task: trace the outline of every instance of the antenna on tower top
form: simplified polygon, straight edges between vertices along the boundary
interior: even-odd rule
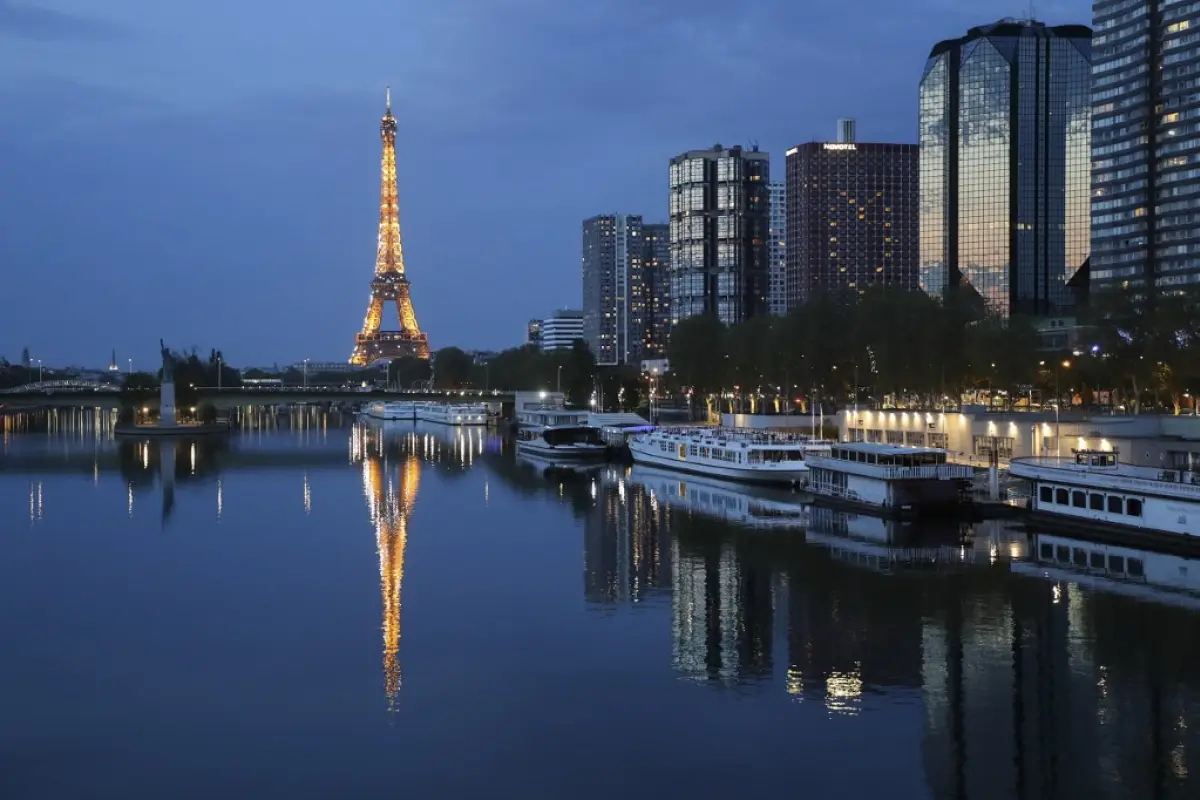
[[[386,109],[389,114],[390,112],[390,85],[386,89]]]

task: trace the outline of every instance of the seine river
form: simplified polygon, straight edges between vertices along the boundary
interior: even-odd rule
[[[88,414],[5,420],[0,469],[0,798],[899,798],[1200,798],[1200,636],[1200,562],[985,525],[916,528],[796,506],[791,497],[622,465],[568,473],[525,462],[495,433],[402,423],[371,426],[314,413],[248,417],[228,439],[168,443],[116,440]]]

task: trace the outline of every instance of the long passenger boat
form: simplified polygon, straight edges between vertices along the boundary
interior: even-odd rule
[[[450,425],[486,425],[489,418],[488,408],[486,404],[448,404],[428,403],[420,406],[417,410],[417,419],[424,421]]]
[[[1034,518],[1047,523],[1079,528],[1106,528],[1118,532],[1164,535],[1200,543],[1200,475],[1194,472],[1133,465],[1119,462],[1116,451],[1077,450],[1073,458],[1033,457],[1012,459],[1009,474],[1031,481],[1032,486],[1030,509]]]
[[[810,455],[830,453],[830,443],[799,436],[763,431],[751,431],[730,428],[680,427],[663,428],[633,436],[627,441],[634,463],[642,464],[732,480],[803,487],[807,482],[809,470],[806,460]]]
[[[969,485],[974,473],[973,467],[948,463],[946,450],[874,443],[846,442],[833,445],[830,452],[813,457],[809,462],[812,472],[808,487],[815,495],[857,506],[875,509],[886,513],[912,516],[969,504]]]

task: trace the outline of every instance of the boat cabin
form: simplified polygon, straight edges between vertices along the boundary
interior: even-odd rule
[[[882,466],[905,467],[914,467],[933,466],[945,464],[947,455],[946,451],[929,448],[917,448],[887,445],[855,443],[857,444],[833,445],[830,456],[837,460]]]
[[[1075,463],[1080,466],[1098,468],[1113,468],[1118,466],[1118,451],[1082,450],[1074,450],[1075,458]]]

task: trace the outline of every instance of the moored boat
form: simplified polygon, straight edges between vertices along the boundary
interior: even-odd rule
[[[1116,451],[1078,450],[1072,458],[1032,457],[1013,459],[1010,464],[1010,475],[1031,481],[1030,509],[1034,517],[1051,524],[1093,528],[1098,526],[1130,533],[1167,534],[1200,542],[1200,476],[1193,472],[1120,463]]]
[[[361,412],[366,416],[376,419],[388,421],[401,420],[411,421],[417,419],[417,410],[422,404],[409,401],[372,401]]]
[[[483,425],[487,424],[489,417],[488,407],[484,404],[450,404],[428,403],[420,406],[417,410],[417,419],[424,421],[450,425]]]
[[[795,486],[803,486],[807,483],[809,467],[806,458],[830,452],[830,443],[799,436],[762,431],[748,431],[730,428],[684,427],[680,428],[662,428],[628,438],[629,449],[635,463],[677,470],[737,481]]]
[[[601,439],[597,428],[584,425],[562,425],[558,426],[523,427],[518,431],[516,445],[518,453],[537,456],[557,462],[601,459],[605,456],[607,448]]]
[[[846,442],[833,445],[830,451],[810,458],[811,475],[807,487],[814,495],[857,506],[876,509],[886,513],[913,515],[970,504],[970,482],[974,473],[973,467],[948,463],[946,450],[875,443]]]

